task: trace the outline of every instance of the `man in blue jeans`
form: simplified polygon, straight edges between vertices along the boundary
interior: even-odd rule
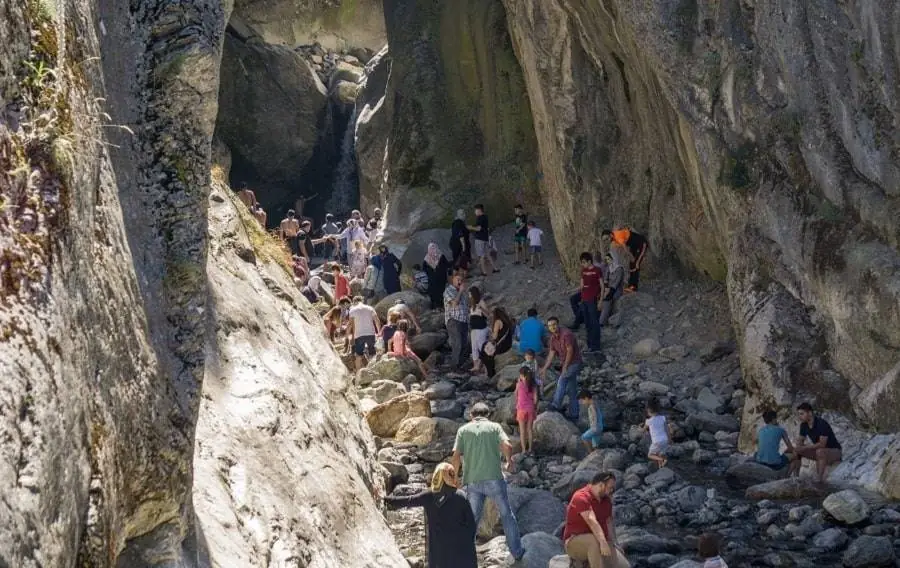
[[[475,519],[476,526],[480,523],[485,498],[490,498],[497,506],[510,552],[517,562],[526,554],[521,542],[517,521],[509,502],[506,482],[503,476],[502,456],[506,456],[506,466],[512,469],[512,448],[507,436],[500,425],[487,419],[491,411],[485,403],[475,403],[470,410],[470,422],[459,429],[456,436],[452,458],[452,464],[456,471],[460,471],[460,458],[464,457],[463,479],[464,488]]]
[[[560,326],[558,318],[552,317],[547,320],[547,328],[550,334],[550,350],[543,366],[540,371],[541,378],[545,379],[547,371],[557,355],[561,361],[561,369],[551,407],[554,410],[561,411],[564,397],[568,395],[569,399],[567,416],[570,420],[577,421],[579,414],[579,405],[577,397],[578,387],[578,375],[583,365],[579,346],[577,340],[571,331]]]

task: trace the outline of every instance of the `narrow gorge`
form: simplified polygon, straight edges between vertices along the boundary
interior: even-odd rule
[[[632,566],[691,568],[695,533],[714,526],[729,537],[730,566],[896,566],[900,545],[900,48],[900,3],[890,0],[134,0],[0,0],[0,377],[0,567],[224,567],[397,568],[422,564],[422,516],[383,512],[380,496],[423,486],[436,463],[447,458],[468,404],[487,401],[494,419],[516,434],[509,358],[495,377],[415,376],[386,359],[355,375],[325,335],[319,308],[302,295],[291,274],[290,255],[271,233],[290,208],[321,227],[326,213],[385,212],[378,239],[404,260],[404,282],[432,239],[445,248],[454,214],[483,202],[497,228],[502,272],[482,282],[491,300],[521,320],[529,307],[567,320],[581,252],[602,250],[601,230],[627,223],[650,239],[644,289],[626,298],[603,335],[603,354],[582,373],[582,384],[608,395],[606,449],[584,456],[571,423],[544,412],[538,457],[517,457],[511,496],[531,553],[523,565],[535,568],[562,554],[557,525],[570,492],[601,467],[622,474],[616,511]],[[835,487],[855,487],[868,501],[864,523],[840,522],[815,491],[791,502],[751,500],[722,481],[739,452],[752,454],[763,410],[772,408],[789,432],[797,432],[796,405],[807,400],[823,411],[845,446],[844,460],[829,473]],[[651,473],[636,425],[647,397],[660,396],[679,430],[673,468]],[[534,271],[511,264],[513,206],[521,202],[546,231],[547,265]],[[442,316],[405,291],[426,329],[418,349],[433,362],[446,350]],[[503,566],[503,533],[490,513],[482,527],[481,566]],[[233,190],[250,187],[269,216],[261,228]]]

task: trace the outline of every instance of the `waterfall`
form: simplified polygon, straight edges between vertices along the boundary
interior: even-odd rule
[[[335,172],[331,195],[328,205],[329,211],[341,217],[343,215],[348,215],[350,211],[358,207],[358,181],[357,163],[355,150],[357,113],[356,107],[354,106],[345,131],[341,144],[339,161]]]

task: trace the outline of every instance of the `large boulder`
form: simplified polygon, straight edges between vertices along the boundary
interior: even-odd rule
[[[412,336],[409,342],[410,346],[414,353],[424,360],[433,352],[438,350],[447,342],[448,336],[446,331],[428,332],[423,332]]]
[[[823,507],[832,517],[841,522],[848,524],[856,524],[866,519],[869,515],[869,508],[867,504],[857,492],[851,489],[847,489],[828,495],[823,502]]]
[[[373,434],[377,436],[389,438],[394,436],[405,419],[419,417],[431,417],[430,403],[421,392],[411,392],[381,404],[370,410],[366,416],[366,420]]]
[[[357,390],[359,398],[371,398],[380,404],[400,395],[407,393],[407,389],[403,384],[389,380],[376,380],[371,383],[369,387]]]
[[[571,437],[579,434],[578,428],[558,412],[547,411],[540,414],[534,422],[534,448],[537,453],[551,454],[563,452]]]
[[[517,424],[516,409],[516,396],[513,394],[502,397],[496,401],[494,410],[491,417],[493,421],[503,424],[513,425]]]
[[[553,533],[564,520],[565,516],[565,504],[550,492],[543,490],[509,486],[508,491],[510,506],[515,514],[520,531],[522,535],[534,532],[542,532]],[[489,538],[500,531],[502,526],[496,504],[490,500],[486,500],[482,521],[479,526],[479,535]]]
[[[387,296],[378,302],[374,308],[382,322],[386,322],[388,310],[401,300],[413,311],[417,318],[422,314],[430,310],[430,300],[422,294],[414,290],[404,290]]]
[[[732,415],[723,415],[717,414],[707,411],[701,411],[687,417],[686,424],[699,430],[714,433],[719,431],[732,432],[736,432],[740,430],[740,424],[737,418]]]
[[[465,410],[459,400],[431,400],[432,416],[451,419],[461,418]]]
[[[772,481],[751,486],[746,490],[745,494],[748,499],[755,500],[778,500],[801,499],[811,497],[820,497],[824,495],[824,489],[816,485],[811,480],[793,477],[792,478],[782,479]]]
[[[726,478],[730,483],[738,485],[754,485],[771,481],[784,477],[788,471],[786,467],[781,470],[775,470],[752,460],[736,464],[728,468],[725,473]]]
[[[452,399],[456,391],[456,385],[449,381],[440,381],[429,386],[425,391],[425,396],[430,400]]]
[[[625,470],[630,460],[627,452],[621,449],[614,448],[612,449],[598,449],[593,451],[578,464],[576,471],[587,469],[595,471]]]
[[[895,566],[896,556],[894,548],[890,538],[882,536],[874,536],[864,535],[859,537],[850,544],[843,557],[843,567],[848,568],[886,568]]]
[[[510,391],[514,390],[518,379],[521,366],[520,364],[511,364],[513,365],[508,365],[499,370],[494,376],[497,390],[502,391]]]
[[[424,446],[435,440],[455,435],[461,424],[446,418],[420,416],[406,418],[400,423],[394,436],[396,442],[406,442],[414,444],[418,446]]]
[[[357,381],[358,386],[366,386],[380,380],[402,383],[407,376],[411,374],[421,377],[421,371],[417,363],[413,359],[402,357],[396,357],[389,355],[384,355],[359,371]]]
[[[527,568],[544,568],[548,566],[552,558],[564,552],[564,545],[561,539],[548,532],[528,532],[522,538],[522,543],[526,552],[520,564]]]

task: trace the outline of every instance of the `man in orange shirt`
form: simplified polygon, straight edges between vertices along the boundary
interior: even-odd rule
[[[588,562],[590,568],[630,568],[630,564],[616,545],[615,531],[613,521],[613,512],[612,495],[615,490],[616,480],[612,472],[599,472],[592,478],[590,483],[574,493],[567,507],[563,536],[566,552],[570,558]]]

